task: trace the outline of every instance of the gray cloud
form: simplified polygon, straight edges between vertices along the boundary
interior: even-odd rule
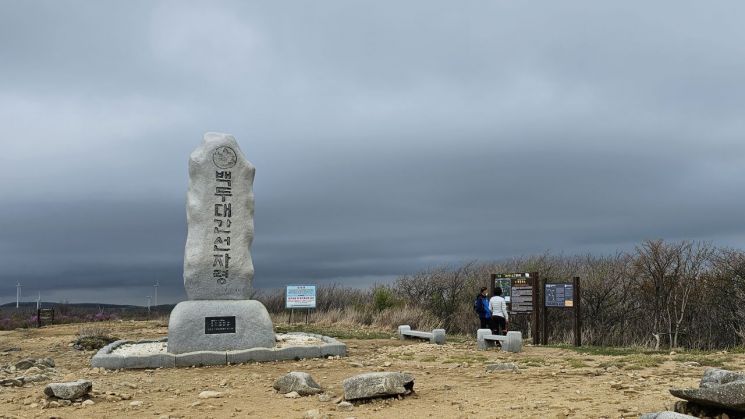
[[[38,287],[58,299],[141,303],[154,280],[161,280],[163,299],[182,300],[181,269],[185,231],[186,161],[206,130],[232,132],[256,167],[256,237],[253,248],[257,287],[273,287],[305,281],[337,281],[357,287],[441,263],[495,259],[534,252],[602,252],[629,248],[645,238],[698,239],[742,247],[745,231],[739,211],[745,200],[740,192],[745,174],[745,123],[745,61],[741,3],[696,4],[627,2],[611,5],[588,1],[534,4],[476,2],[460,5],[427,1],[393,5],[380,2],[33,2],[11,1],[0,4],[0,118],[2,126],[0,233],[0,298],[13,299],[15,281],[23,282],[30,296]]]

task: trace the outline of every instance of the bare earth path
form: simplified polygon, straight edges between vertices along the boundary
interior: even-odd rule
[[[640,413],[670,409],[675,400],[667,391],[671,387],[696,387],[705,368],[692,361],[690,356],[680,354],[611,356],[582,354],[570,350],[526,346],[520,355],[494,351],[478,352],[472,340],[438,346],[412,341],[403,342],[393,339],[347,340],[349,356],[341,359],[320,359],[213,367],[147,370],[99,371],[90,368],[89,360],[94,352],[81,352],[69,346],[81,325],[61,325],[43,328],[0,333],[0,366],[12,364],[24,358],[54,358],[61,380],[90,379],[94,384],[93,405],[42,408],[44,381],[21,387],[0,387],[0,417],[39,418],[101,418],[144,417],[222,418],[233,417],[302,418],[306,411],[316,409],[332,418],[494,418],[637,417]],[[289,399],[271,389],[273,380],[290,371],[306,371],[334,397],[342,395],[341,381],[353,375],[373,371],[405,371],[414,374],[416,394],[402,399],[379,400],[355,406],[352,411],[337,411],[333,401],[321,402],[317,396]],[[120,338],[131,339],[163,337],[168,330],[155,322],[112,322],[101,324]],[[722,365],[735,370],[745,370],[745,354],[716,353],[696,356],[700,364]],[[517,372],[485,372],[485,364],[514,361],[520,368]],[[223,398],[201,399],[197,395],[206,389],[223,392]]]

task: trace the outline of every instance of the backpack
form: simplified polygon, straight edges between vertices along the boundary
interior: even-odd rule
[[[481,314],[483,310],[483,306],[481,302],[481,295],[478,295],[475,299],[473,304],[473,308],[475,313],[481,315]]]

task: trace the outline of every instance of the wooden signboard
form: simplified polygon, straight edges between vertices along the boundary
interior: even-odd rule
[[[508,303],[508,310],[513,315],[524,315],[530,317],[530,326],[534,344],[539,344],[539,339],[538,292],[539,276],[538,272],[522,272],[520,273],[505,273],[491,274],[491,294],[495,296],[494,291],[498,285],[503,291],[503,295]],[[506,281],[510,282],[508,294],[504,294]]]

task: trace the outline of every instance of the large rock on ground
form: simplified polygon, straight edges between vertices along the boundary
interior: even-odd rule
[[[414,380],[413,376],[407,373],[389,372],[377,372],[358,375],[347,379],[342,382],[344,390],[344,399],[349,400],[364,399],[385,396],[406,395],[413,392]]]
[[[708,388],[688,389],[671,389],[670,392],[673,396],[681,398],[702,406],[710,406],[745,412],[745,381],[737,381]]]
[[[294,391],[302,396],[313,395],[323,392],[323,390],[313,379],[310,374],[303,372],[297,372],[293,371],[277,379],[272,387],[283,395]]]
[[[745,374],[716,368],[707,368],[704,373],[699,385],[700,388],[710,388],[736,381],[745,381]]]
[[[92,388],[92,382],[87,380],[78,380],[73,382],[53,383],[49,383],[44,390],[45,395],[49,397],[55,397],[66,400],[73,400],[81,397],[89,393]]]
[[[641,415],[639,419],[698,419],[694,416],[692,416],[675,412],[669,411],[663,411],[661,412],[648,413]]]

